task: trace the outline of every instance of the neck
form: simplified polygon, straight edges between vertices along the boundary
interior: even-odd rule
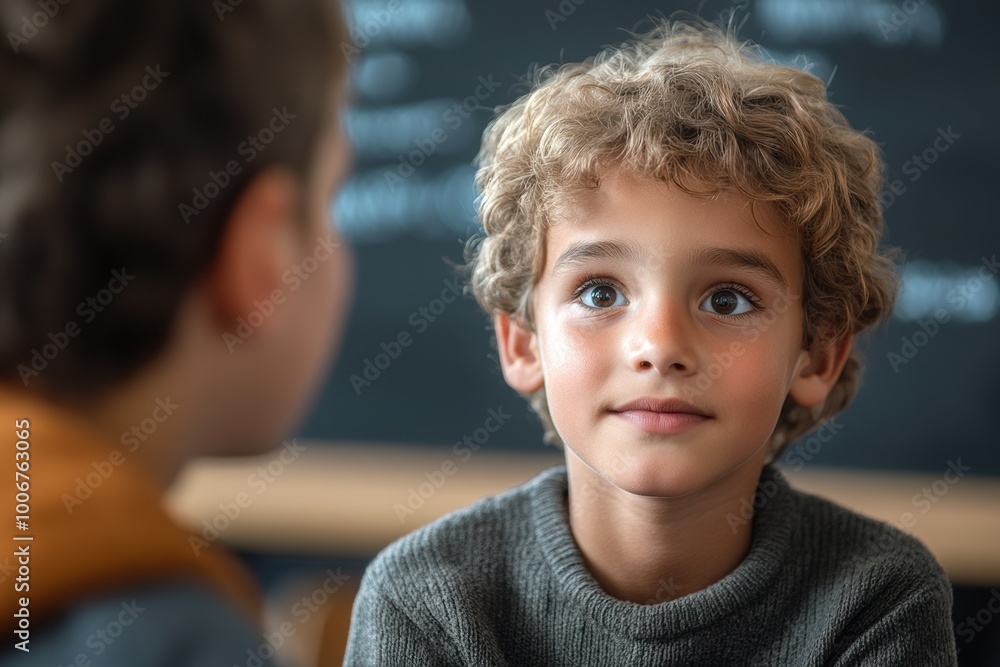
[[[164,492],[179,473],[190,454],[184,444],[189,441],[183,436],[185,411],[190,411],[189,401],[176,383],[156,383],[151,386],[144,382],[138,382],[117,390],[91,405],[83,415],[103,434],[111,449],[117,449],[125,459],[124,465],[140,465]]]
[[[643,604],[654,604],[678,598],[706,588],[731,573],[750,551],[752,520],[740,512],[746,512],[745,500],[753,499],[762,466],[748,463],[702,490],[681,498],[644,497],[626,492],[608,482],[567,450],[567,466],[570,492],[569,505],[570,527],[587,568],[606,592],[616,598]],[[740,517],[741,521],[733,521],[732,516]]]
[[[212,410],[225,399],[210,382],[213,367],[207,354],[199,354],[197,346],[175,338],[162,352],[131,377],[92,399],[72,406],[80,416],[91,424],[107,442],[109,451],[117,449],[125,459],[123,466],[140,466],[162,491],[167,490],[191,457],[207,452],[208,444],[221,436],[210,430]],[[194,360],[183,364],[186,357]]]
[[[217,333],[212,327],[201,296],[196,293],[187,297],[194,304],[181,307],[182,316],[175,326],[174,335],[160,353],[129,378],[108,391],[74,407],[78,414],[92,424],[106,439],[109,450],[118,449],[125,459],[124,465],[140,465],[163,492],[171,485],[191,458],[212,453],[226,440],[225,422],[217,417],[227,411],[233,391],[216,380],[222,375],[216,361]]]

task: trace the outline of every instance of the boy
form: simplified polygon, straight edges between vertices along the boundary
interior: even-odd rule
[[[855,391],[859,370],[853,336],[876,323],[891,307],[895,286],[890,259],[880,254],[880,160],[874,142],[850,128],[813,75],[764,61],[717,29],[673,24],[589,61],[549,71],[487,129],[479,159],[480,211],[486,235],[471,253],[472,289],[493,320],[507,384],[530,398],[550,437],[565,447],[566,467],[545,472],[524,486],[443,518],[391,546],[369,567],[358,596],[347,656],[348,665],[953,665],[956,661],[950,618],[951,591],[943,570],[916,539],[826,501],[791,489],[772,463],[791,440],[843,409]]]
[[[259,602],[249,574],[219,546],[201,543],[167,517],[160,496],[184,464],[193,457],[261,453],[278,446],[299,419],[339,337],[351,284],[350,256],[328,223],[329,198],[346,172],[348,151],[337,120],[345,71],[341,49],[347,36],[336,6],[325,0],[153,3],[107,0],[83,3],[52,3],[47,14],[27,1],[5,15],[3,32],[11,40],[0,59],[5,91],[0,107],[0,358],[0,413],[6,465],[15,467],[15,490],[5,485],[3,566],[4,636],[0,664],[209,666],[271,663],[273,651],[258,627]]]

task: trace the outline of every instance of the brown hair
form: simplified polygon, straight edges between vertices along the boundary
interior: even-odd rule
[[[0,75],[5,91],[0,101],[0,361],[5,381],[54,396],[85,395],[107,389],[148,362],[167,341],[182,297],[213,259],[229,210],[246,184],[269,165],[285,165],[305,180],[311,171],[317,138],[336,113],[327,100],[346,74],[342,50],[349,39],[337,3],[326,0],[243,0],[239,2],[97,0],[83,3],[51,3],[55,14],[47,19],[34,2],[19,2],[3,14],[2,33],[16,36],[0,53]],[[78,332],[38,376],[21,373],[40,350],[62,338],[72,324]],[[136,277],[107,307],[91,308],[86,302],[107,287],[116,270]],[[257,135],[274,139],[259,151],[246,141]],[[284,128],[263,133],[278,113]]]
[[[602,172],[612,165],[671,184],[702,197],[730,190],[774,208],[799,234],[805,274],[802,290],[805,347],[840,339],[872,326],[891,310],[897,284],[891,252],[879,249],[883,225],[879,198],[883,170],[879,148],[869,137],[851,128],[841,112],[828,100],[823,81],[805,71],[769,62],[758,49],[739,41],[723,29],[707,24],[664,22],[644,37],[607,50],[584,62],[539,70],[530,91],[502,112],[486,129],[478,159],[479,210],[485,234],[469,243],[468,255],[473,292],[487,313],[504,313],[531,327],[531,294],[543,268],[546,231],[560,205],[576,192],[597,187]],[[808,411],[787,398],[770,444],[773,458],[793,439],[844,408],[856,392],[862,363],[854,349],[840,377],[822,407]],[[558,442],[542,388],[528,398],[544,424],[547,441]]]

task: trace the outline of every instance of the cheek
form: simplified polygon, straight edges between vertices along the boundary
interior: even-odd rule
[[[282,355],[287,363],[295,366],[294,381],[305,391],[310,390],[321,378],[339,344],[351,301],[353,272],[352,256],[346,244],[335,234],[328,240],[329,230],[313,234],[309,243],[303,244],[298,264],[302,266],[304,257],[313,257],[319,260],[314,271],[293,290],[295,283],[285,286],[292,312],[287,323],[289,329],[286,340],[290,343]],[[326,245],[316,242],[317,237],[324,240]]]
[[[743,422],[754,428],[758,426],[769,434],[777,420],[788,392],[791,375],[794,369],[793,360],[789,358],[789,346],[762,340],[747,346],[745,352],[734,362],[730,371],[724,373],[722,379],[726,395],[718,397],[726,402],[731,410],[744,416]]]
[[[616,351],[613,341],[599,331],[585,328],[571,322],[555,320],[547,328],[538,330],[543,341],[542,354],[546,395],[550,412],[560,432],[568,435],[573,429],[581,427],[586,416],[585,410],[593,406],[595,397],[599,397],[602,385],[613,369]]]
[[[352,299],[353,287],[353,257],[345,243],[335,235],[333,240],[341,244],[322,265],[316,276],[314,293],[310,294],[308,300],[311,312],[305,316],[311,320],[318,339],[314,344],[329,348],[331,352],[338,346]]]

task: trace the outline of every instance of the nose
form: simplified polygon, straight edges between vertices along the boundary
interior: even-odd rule
[[[697,370],[694,323],[685,307],[675,300],[657,299],[636,311],[631,333],[627,338],[627,356],[630,367],[637,372],[651,372],[663,375],[674,373],[685,375],[694,374]]]

